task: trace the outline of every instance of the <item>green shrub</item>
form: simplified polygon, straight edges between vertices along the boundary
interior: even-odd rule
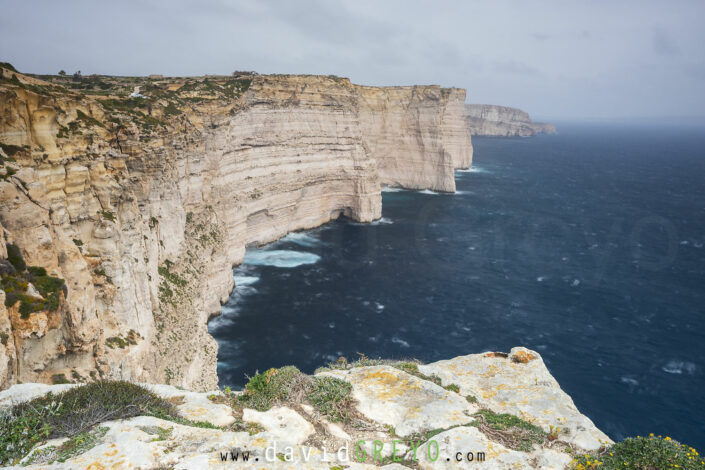
[[[38,304],[33,303],[27,300],[21,300],[19,311],[20,315],[22,319],[28,319],[31,313],[42,310],[38,308]]]
[[[460,391],[460,389],[458,385],[456,384],[450,384],[444,387],[444,388],[449,391],[456,392],[454,393],[459,393]]]
[[[54,311],[58,309],[60,304],[60,290],[66,292],[65,283],[63,279],[46,275],[46,270],[41,267],[31,266],[24,272],[19,272],[15,275],[7,275],[3,277],[0,283],[6,294],[5,305],[7,308],[13,306],[18,301],[22,302],[19,310],[22,318],[27,319],[31,313],[44,310]],[[33,298],[26,294],[28,286],[28,282],[32,283],[43,297],[43,299]]]
[[[14,66],[7,62],[0,62],[0,68],[4,68],[15,72],[18,72]]]
[[[13,244],[7,244],[6,246],[8,254],[8,260],[18,272],[23,272],[26,268],[26,264],[23,258],[19,247]]]
[[[105,128],[105,126],[103,123],[92,117],[87,115],[80,110],[77,110],[77,120],[79,120],[86,124],[88,126],[93,125]]]
[[[327,416],[331,421],[349,421],[353,402],[351,396],[352,386],[343,380],[330,377],[312,377],[302,373],[294,366],[286,366],[279,369],[273,368],[251,377],[244,390],[244,394],[233,397],[233,405],[237,407],[247,407],[265,411],[278,404],[282,405],[307,401],[320,413]]]
[[[680,443],[668,437],[664,438],[652,435],[646,437],[628,438],[596,453],[580,455],[576,456],[572,463],[572,468],[576,470],[593,470],[597,469],[608,470],[622,469],[627,470],[654,470],[678,468],[678,469],[693,470],[705,468],[705,462],[694,448]]]
[[[51,428],[49,424],[45,422],[46,417],[52,415],[57,411],[58,405],[49,403],[41,405],[25,405],[21,411],[15,408],[0,411],[0,465],[4,466],[16,463],[33,448],[35,444],[44,440],[50,435]]]
[[[101,213],[102,216],[106,219],[112,222],[115,222],[116,219],[114,213],[110,211],[104,210],[102,210]]]
[[[42,267],[31,266],[27,268],[27,269],[30,274],[34,276],[47,276],[47,274],[46,269]]]
[[[15,406],[0,418],[0,464],[5,464],[23,456],[38,442],[47,438],[72,437],[89,431],[96,425],[106,421],[144,415],[190,423],[177,417],[171,404],[142,387],[128,382],[118,381],[101,381],[75,387],[57,395],[50,394]],[[66,377],[62,374],[56,374],[60,381]]]
[[[238,397],[239,401],[244,405],[260,411],[265,411],[271,408],[275,404],[285,402],[291,398],[293,391],[301,391],[303,384],[310,378],[301,373],[296,367],[290,366],[286,366],[279,369],[272,368],[263,373],[259,373],[252,377],[247,384],[243,394]]]
[[[13,292],[6,292],[5,302],[5,306],[7,307],[11,307],[12,306],[19,300],[18,295],[17,293]]]
[[[182,111],[178,109],[176,105],[172,102],[168,102],[170,103],[164,108],[164,112],[165,116],[168,116],[182,114]]]
[[[337,378],[325,377],[314,377],[311,385],[306,397],[310,404],[321,413],[325,415],[332,421],[348,421],[352,402],[351,394],[352,388],[351,384],[343,380]]]
[[[8,342],[9,338],[9,334],[5,332],[1,332],[0,335],[0,344],[3,344],[1,345],[6,346]]]
[[[64,281],[63,279],[50,276],[47,275],[31,276],[30,279],[31,281],[40,293],[45,296],[51,293],[58,293],[62,289],[64,285]],[[45,273],[47,272],[43,268],[39,268]]]
[[[0,282],[0,284],[6,293],[13,293],[11,292],[20,293],[25,292],[28,286],[26,281],[23,279],[14,275],[5,275]],[[13,304],[7,305],[5,306],[9,306]]]
[[[66,378],[65,374],[61,373],[60,374],[56,374],[52,375],[52,383],[55,384],[67,384],[72,383]]]
[[[129,343],[123,338],[119,336],[114,336],[106,339],[106,346],[107,346],[112,349],[118,348],[123,349],[127,347],[128,347]]]
[[[4,144],[0,142],[0,148],[5,152],[7,156],[11,158],[17,153],[23,150],[25,150],[25,147],[9,144]]]

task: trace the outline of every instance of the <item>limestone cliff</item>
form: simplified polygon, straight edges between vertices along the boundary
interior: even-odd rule
[[[518,136],[520,137],[531,136],[544,133],[555,133],[556,129],[553,125],[545,123],[533,122],[528,113],[516,108],[492,105],[474,104],[466,104],[465,107],[467,126],[471,135],[482,136]]]
[[[342,215],[365,222],[381,217],[381,185],[389,184],[443,191],[454,191],[453,168],[469,166],[472,154],[469,135],[462,124],[465,91],[434,86],[379,88],[356,86],[339,77],[242,75],[237,77],[166,78],[28,76],[0,67],[0,245],[16,251],[14,266],[7,251],[0,251],[4,301],[0,307],[0,389],[20,381],[63,382],[102,377],[174,384],[200,390],[216,387],[216,344],[205,328],[208,318],[218,314],[233,285],[231,267],[241,262],[246,245],[270,242],[292,231],[318,226]]]
[[[460,89],[442,89],[438,86],[392,87],[358,87],[360,98],[360,120],[364,141],[377,161],[380,180],[384,184],[414,189],[431,189],[447,192],[455,192],[454,169],[470,167],[472,158],[472,148],[469,135],[464,125],[462,105],[465,99],[465,91]]]

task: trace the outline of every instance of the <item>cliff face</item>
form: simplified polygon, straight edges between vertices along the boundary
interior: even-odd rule
[[[464,90],[424,87],[384,88],[358,87],[338,77],[280,76],[217,77],[206,79],[129,79],[97,76],[77,83],[57,78],[56,84],[4,70],[0,86],[0,245],[16,247],[28,269],[13,266],[6,251],[0,252],[5,298],[0,306],[0,389],[17,382],[79,380],[100,377],[167,383],[198,389],[215,388],[217,346],[205,327],[209,317],[218,314],[233,285],[231,267],[242,260],[246,245],[270,242],[291,231],[314,227],[343,215],[364,223],[381,217],[381,183],[453,192],[453,168],[469,166],[472,153],[469,136],[463,125]],[[125,90],[140,85],[146,98],[127,98]],[[52,287],[37,293],[34,284]],[[72,91],[95,85],[91,92]],[[47,274],[39,277],[37,267],[45,268]]]
[[[484,136],[531,136],[543,133],[555,133],[556,129],[552,124],[533,122],[528,113],[516,108],[492,105],[472,104],[466,104],[465,107],[467,126],[471,135]]]
[[[359,112],[364,142],[376,159],[381,182],[388,185],[416,189],[430,189],[447,192],[455,192],[454,169],[470,167],[472,158],[472,148],[469,135],[464,125],[462,108],[465,98],[465,91],[458,89],[442,89],[438,86],[392,87],[361,87],[356,87],[360,96]]]

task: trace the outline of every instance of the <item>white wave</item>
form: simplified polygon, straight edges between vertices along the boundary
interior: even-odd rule
[[[461,195],[474,194],[470,191],[458,190],[454,192],[456,193],[452,193],[452,194],[457,195]]]
[[[580,280],[578,279],[574,279],[572,283],[571,282],[571,286],[576,287],[580,284]]]
[[[639,384],[639,382],[635,379],[628,377],[623,376],[620,379],[621,382],[630,386],[638,386]]]
[[[471,166],[465,169],[458,169],[455,171],[462,173],[489,173],[487,170],[482,168],[475,165],[476,166]]]
[[[293,232],[289,234],[280,240],[284,241],[288,241],[304,247],[311,247],[316,246],[320,244],[320,240],[314,236],[309,233],[301,232]]]
[[[259,281],[260,277],[254,276],[234,275],[235,286],[240,287],[251,286]]]
[[[376,220],[370,223],[370,225],[378,225],[393,224],[393,221],[390,219],[383,217],[381,218]]]
[[[375,302],[376,311],[381,312],[385,309],[385,305],[382,304],[378,302]]]
[[[226,314],[226,307],[223,308],[221,315],[216,317],[212,319],[208,322],[208,330],[211,334],[222,328],[226,328],[232,326],[239,315],[239,311],[236,309],[232,309],[232,311]]]
[[[662,367],[663,371],[670,374],[683,374],[684,372],[690,375],[694,373],[696,369],[696,365],[692,362],[672,360]]]
[[[547,279],[547,276],[540,276],[536,278],[537,283],[538,282],[542,282]]]
[[[407,347],[406,348],[410,347],[409,343],[395,336],[391,340],[392,343],[398,344],[403,347]]]
[[[406,191],[406,189],[397,187],[384,186],[381,191],[384,192],[399,192]]]
[[[432,191],[428,189],[419,191],[418,192],[422,194],[439,195],[443,193],[441,193]]]
[[[308,264],[314,264],[320,260],[320,256],[312,253],[289,250],[252,250],[246,252],[243,263],[251,265],[268,266],[272,266],[282,268],[291,268]]]
[[[222,306],[221,311],[221,316],[215,318],[231,317],[230,318],[234,317],[239,316],[240,312],[239,307],[230,302]]]

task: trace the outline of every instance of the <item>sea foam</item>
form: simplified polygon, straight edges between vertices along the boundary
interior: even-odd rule
[[[320,256],[312,253],[289,250],[253,250],[246,252],[243,263],[251,265],[266,266],[271,266],[281,268],[291,268],[308,264],[314,264],[320,260]]]
[[[320,244],[320,240],[314,236],[308,233],[302,232],[292,232],[286,236],[281,239],[281,241],[286,241],[294,243],[300,246],[307,247],[312,247],[316,246]]]

